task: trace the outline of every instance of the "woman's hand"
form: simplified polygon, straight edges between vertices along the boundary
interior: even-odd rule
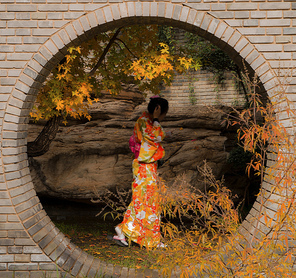
[[[161,109],[160,105],[157,105],[157,106],[154,111],[153,114],[153,118],[159,118],[159,117],[161,114]]]

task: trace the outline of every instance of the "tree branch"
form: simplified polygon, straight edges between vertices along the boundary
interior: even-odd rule
[[[134,54],[133,54],[126,44],[125,42],[118,38],[115,39],[119,41],[120,41],[130,53],[132,55],[137,59],[139,58]]]
[[[116,32],[115,32],[113,36],[110,40],[108,44],[104,50],[101,56],[98,61],[90,72],[89,75],[89,76],[93,76],[95,72],[99,67],[102,63],[109,50],[116,39],[116,38],[120,32],[122,28],[121,26],[120,28],[118,28]]]
[[[246,101],[247,101],[248,104],[249,102],[248,93],[245,87],[244,82],[243,82],[241,73],[239,68],[236,66],[236,72],[239,78],[239,81],[243,89]]]

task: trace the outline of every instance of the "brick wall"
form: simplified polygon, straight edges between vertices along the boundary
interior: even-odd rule
[[[105,273],[110,276],[120,272],[122,277],[135,277],[135,270],[123,268],[119,269],[88,255],[75,246],[55,227],[42,208],[36,195],[28,167],[26,151],[27,125],[28,115],[40,86],[52,69],[63,57],[68,46],[78,45],[98,32],[128,24],[143,23],[155,23],[177,26],[200,35],[216,44],[231,56],[241,66],[243,61],[257,73],[268,96],[273,96],[277,90],[279,82],[296,63],[296,3],[291,1],[242,0],[197,0],[159,1],[85,0],[42,0],[0,0],[0,118],[1,138],[0,173],[0,277],[40,277],[45,269],[53,270],[49,276],[54,277],[55,267],[72,275],[94,277],[96,273]],[[239,230],[248,238],[256,235],[255,227],[259,227],[262,234],[268,232],[268,228],[258,220],[260,201],[258,199]],[[292,72],[286,91],[295,108],[296,102],[296,91],[295,72]],[[283,104],[278,111],[282,124],[295,134],[293,123],[289,115],[284,113],[285,106]],[[263,209],[274,216],[278,203],[265,205]],[[263,190],[270,193],[272,182],[266,180],[263,185]],[[272,197],[280,204],[280,197],[272,193]],[[160,276],[151,271],[146,276]]]
[[[180,107],[190,105],[215,105],[219,104],[241,106],[245,105],[245,98],[243,92],[237,89],[235,85],[235,81],[231,73],[225,73],[225,80],[222,85],[217,83],[215,80],[214,74],[207,71],[200,70],[193,73],[189,76],[184,74],[185,75],[177,75],[172,83],[172,85],[162,90],[162,94],[169,102],[171,107]]]
[[[245,98],[242,90],[235,85],[235,76],[230,72],[224,72],[224,78],[223,82],[219,84],[214,74],[208,71],[202,70],[197,71],[192,71],[188,73],[180,74],[176,73],[174,80],[170,86],[163,89],[162,93],[165,98],[168,99],[171,107],[182,107],[188,105],[214,105],[218,104],[229,105],[239,105],[241,106],[245,104]],[[185,32],[183,29],[173,28],[172,32],[174,40],[181,46],[187,43]]]

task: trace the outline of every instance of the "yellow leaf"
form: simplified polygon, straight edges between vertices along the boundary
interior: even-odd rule
[[[64,107],[64,103],[63,105],[64,101],[62,100],[58,100],[56,104],[56,109],[58,110],[62,110]]]

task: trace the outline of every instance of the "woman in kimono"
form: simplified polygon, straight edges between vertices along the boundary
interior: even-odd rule
[[[133,162],[132,200],[127,210],[124,215],[123,221],[115,229],[117,235],[108,237],[121,246],[129,246],[126,237],[142,246],[149,247],[164,247],[164,244],[160,242],[160,209],[157,178],[157,161],[164,157],[165,152],[161,144],[166,134],[160,124],[168,112],[168,101],[158,96],[155,96],[150,99],[148,106],[148,111],[144,112],[140,118],[136,122],[133,135],[130,140],[130,146],[135,155]]]

